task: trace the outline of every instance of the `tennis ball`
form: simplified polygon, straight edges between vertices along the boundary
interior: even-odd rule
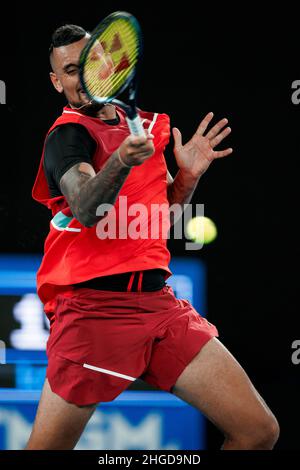
[[[198,216],[189,220],[186,227],[186,233],[187,237],[197,243],[206,244],[210,243],[216,238],[217,234],[217,229],[215,224],[210,218],[202,216]]]

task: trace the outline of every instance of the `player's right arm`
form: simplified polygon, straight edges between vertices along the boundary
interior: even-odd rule
[[[129,135],[123,142],[117,151],[114,152],[97,174],[92,165],[86,162],[79,162],[66,171],[61,178],[59,183],[62,194],[66,197],[68,203],[75,218],[86,227],[93,227],[101,217],[96,215],[97,209],[101,204],[114,204],[121,189],[130,171],[132,166],[140,165],[153,154],[154,148],[152,140],[154,136],[150,135],[146,137],[138,137]]]

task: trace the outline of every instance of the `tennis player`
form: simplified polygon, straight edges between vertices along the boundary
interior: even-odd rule
[[[275,417],[253,386],[241,366],[217,338],[217,329],[197,312],[188,301],[176,298],[166,281],[171,274],[169,267],[170,256],[161,230],[157,238],[111,237],[99,239],[96,225],[106,217],[97,213],[97,207],[110,203],[117,210],[120,206],[120,197],[125,197],[129,208],[138,202],[149,211],[153,204],[188,204],[201,177],[215,159],[228,156],[233,149],[214,150],[230,132],[225,118],[207,130],[213,116],[210,112],[202,121],[190,141],[183,145],[180,130],[173,128],[174,153],[179,169],[174,181],[168,171],[163,153],[170,134],[168,115],[140,111],[147,137],[135,137],[129,134],[123,110],[111,105],[100,106],[89,102],[81,87],[78,72],[79,56],[89,37],[85,30],[75,25],[64,25],[54,32],[50,49],[51,81],[58,92],[64,94],[68,103],[47,134],[42,158],[33,190],[33,197],[52,211],[50,231],[45,242],[45,252],[37,277],[38,293],[44,305],[51,327],[47,348],[48,361],[47,376],[27,449],[73,449],[98,403],[113,400],[134,381],[139,378],[160,389],[171,393],[200,410],[225,434],[223,449],[272,449],[278,438],[279,428]],[[170,223],[165,217],[162,226]]]

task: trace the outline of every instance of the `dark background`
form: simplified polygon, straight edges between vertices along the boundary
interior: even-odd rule
[[[49,213],[31,199],[31,192],[46,132],[60,112],[65,100],[54,91],[49,80],[48,48],[52,31],[65,22],[80,24],[90,31],[102,17],[118,9],[130,11],[138,17],[144,33],[144,58],[138,104],[142,109],[169,113],[172,125],[180,129],[185,139],[189,139],[206,113],[213,110],[216,120],[227,116],[233,131],[226,143],[234,148],[232,156],[214,162],[199,183],[193,201],[205,204],[205,213],[216,222],[219,234],[215,242],[198,252],[185,252],[184,241],[170,241],[169,246],[173,255],[197,256],[208,264],[208,318],[219,328],[220,338],[240,362],[277,417],[281,426],[279,449],[299,449],[298,424],[300,420],[299,381],[300,366],[291,363],[292,342],[299,337],[298,215],[299,187],[298,178],[300,107],[291,103],[292,82],[300,78],[297,15],[292,6],[277,11],[273,7],[263,14],[260,7],[252,3],[233,8],[227,3],[222,9],[214,2],[210,10],[191,2],[185,2],[179,7],[160,2],[142,3],[112,1],[106,6],[100,3],[76,5],[68,2],[35,6],[14,6],[14,11],[7,12],[2,24],[0,77],[7,85],[7,105],[0,106],[1,132],[0,232],[2,252],[41,253],[48,227]],[[209,448],[217,449],[222,440],[222,435],[209,424]],[[171,144],[165,153],[171,174],[177,173]]]

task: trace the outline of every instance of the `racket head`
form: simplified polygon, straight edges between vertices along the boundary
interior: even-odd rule
[[[88,42],[81,53],[79,63],[79,74],[82,87],[89,99],[101,103],[110,102],[123,91],[129,84],[133,82],[137,71],[137,66],[142,54],[142,38],[141,29],[136,18],[128,12],[119,11],[113,13],[108,16],[94,29]]]

